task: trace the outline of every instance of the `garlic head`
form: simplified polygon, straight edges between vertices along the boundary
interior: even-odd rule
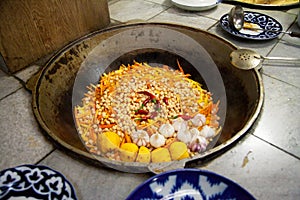
[[[133,132],[132,131],[131,137],[132,141],[139,146],[146,146],[149,142],[150,139],[148,133],[146,131],[142,130],[138,130]]]
[[[207,125],[203,126],[203,127],[200,131],[200,135],[206,138],[210,138],[214,136],[216,132],[215,131],[215,130]]]
[[[179,130],[177,134],[177,137],[178,139],[186,144],[189,144],[191,140],[191,136],[192,138],[190,131],[187,129],[183,130]]]
[[[199,127],[205,125],[206,119],[205,115],[199,113],[197,114],[190,120],[194,126]]]
[[[162,135],[158,133],[154,133],[156,134],[151,135],[150,139],[150,143],[153,147],[158,148],[164,145],[166,141],[165,137]]]
[[[171,124],[167,123],[166,124],[162,124],[159,129],[159,133],[161,134],[166,138],[173,136],[174,132],[175,132],[174,128]]]

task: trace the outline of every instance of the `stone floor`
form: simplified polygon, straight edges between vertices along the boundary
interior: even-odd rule
[[[300,193],[300,97],[300,63],[293,66],[277,65],[273,63],[266,63],[261,71],[265,92],[265,101],[259,119],[246,136],[233,147],[201,168],[215,172],[227,177],[243,186],[258,199],[300,199]],[[31,93],[24,87],[24,83],[36,72],[42,67],[34,65],[13,75],[8,75],[0,70],[0,170],[27,163],[46,165],[64,174],[74,186],[79,199],[124,199],[137,185],[154,175],[150,173],[142,174],[131,174],[94,166],[69,156],[54,146],[42,133],[34,117],[31,107]],[[216,7],[208,11],[194,12],[184,11],[173,6],[169,0],[109,0],[109,6],[112,23],[122,23],[133,20],[142,20],[152,22],[161,22],[176,23],[206,30],[227,40],[239,47],[250,48],[265,56],[280,56],[300,58],[300,39],[284,35],[269,41],[249,41],[232,36],[222,30],[218,23],[221,16],[230,11],[232,5],[226,4],[220,4]],[[299,9],[295,8],[286,11],[258,10],[275,18],[283,25],[284,30],[292,30],[300,32],[300,28],[295,23]]]

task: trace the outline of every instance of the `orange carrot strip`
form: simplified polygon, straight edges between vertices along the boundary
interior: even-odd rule
[[[97,109],[95,115],[99,121],[102,117],[101,113],[100,115],[98,110]]]
[[[183,68],[181,66],[177,58],[177,64],[180,70],[180,72],[182,72],[184,74]]]
[[[126,133],[125,132],[124,136],[126,143],[132,143],[131,137]]]
[[[200,111],[201,114],[207,115],[211,114],[212,106],[213,105],[211,101],[206,107],[201,110]]]
[[[111,128],[116,124],[100,124],[99,127],[102,128]]]
[[[125,142],[126,144],[126,139],[124,137],[121,142],[121,146],[120,144],[121,147]]]
[[[103,81],[101,81],[100,84],[100,94],[103,95]]]
[[[149,81],[148,80],[146,84],[148,89],[151,88],[151,85]]]

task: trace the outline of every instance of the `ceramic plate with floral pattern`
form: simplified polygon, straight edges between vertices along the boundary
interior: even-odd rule
[[[223,15],[220,20],[220,24],[223,29],[229,33],[238,37],[243,38],[254,40],[268,40],[276,38],[280,35],[280,31],[284,30],[283,29],[281,24],[275,19],[267,15],[255,12],[244,11],[244,27],[249,27],[247,28],[243,28],[239,31],[234,29],[229,26],[228,18],[228,14]],[[262,30],[251,30],[248,28],[255,28],[264,29]]]
[[[184,200],[199,200],[206,199],[204,200],[227,199],[233,199],[237,200],[241,199],[246,200],[254,200],[255,198],[248,192],[236,183],[226,178],[215,173],[204,170],[190,169],[181,169],[162,173],[151,178],[146,181],[135,189],[127,198],[127,200],[169,200],[173,199]]]
[[[298,4],[299,6],[299,0],[223,0],[223,2],[230,3],[237,3],[237,2],[246,6],[248,5],[248,6],[260,8],[266,8],[270,9],[270,8],[274,9],[278,9],[282,8],[291,7],[291,6],[296,7]]]
[[[6,169],[0,172],[0,199],[16,200],[23,199],[21,200],[28,199],[32,200],[39,199],[48,200],[52,199],[63,200],[77,200],[76,195],[73,187],[69,181],[60,173],[45,166],[29,165],[23,165],[12,168]]]

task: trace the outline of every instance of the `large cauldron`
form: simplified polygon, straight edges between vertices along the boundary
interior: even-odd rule
[[[199,164],[212,158],[230,147],[244,135],[245,135],[256,119],[262,106],[263,98],[263,88],[260,75],[257,70],[253,70],[245,71],[234,68],[230,63],[229,55],[236,47],[223,39],[205,31],[188,27],[170,24],[154,23],[140,23],[113,27],[92,33],[81,38],[67,46],[60,51],[48,61],[39,76],[36,84],[33,90],[33,108],[36,118],[41,126],[50,137],[60,146],[72,153],[94,163],[111,167],[123,171],[139,173],[151,171],[158,172],[179,167],[184,167],[187,161],[193,164]],[[86,150],[78,135],[74,124],[72,112],[72,95],[73,87],[76,75],[83,62],[87,59],[88,55],[103,41],[125,31],[133,31],[145,28],[149,29],[158,27],[177,31],[191,38],[197,42],[206,50],[217,66],[223,79],[225,86],[227,104],[225,122],[220,136],[216,144],[213,148],[198,156],[184,161],[176,161],[169,163],[147,165],[139,163],[125,163],[113,161],[103,158],[97,159]],[[141,49],[141,51],[125,54],[113,62],[116,67],[119,63],[132,61],[132,58],[137,57],[143,61],[151,61],[155,62],[155,59],[162,59],[160,55],[162,54],[168,58],[172,58],[172,54],[162,52],[151,49],[150,52]]]

